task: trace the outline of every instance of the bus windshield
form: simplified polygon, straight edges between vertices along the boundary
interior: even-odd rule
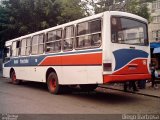
[[[127,44],[134,45],[138,45],[147,46],[148,44],[147,26],[147,24],[143,22],[141,22],[137,20],[129,18],[121,17],[119,17],[115,16],[111,18],[111,41],[114,43]]]

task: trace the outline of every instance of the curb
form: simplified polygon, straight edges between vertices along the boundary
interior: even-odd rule
[[[129,93],[141,95],[147,96],[151,97],[160,98],[160,96],[153,95],[147,94],[136,92],[127,91],[127,93]],[[124,92],[123,90],[109,87],[100,86],[98,87],[109,89],[115,90],[119,91]]]

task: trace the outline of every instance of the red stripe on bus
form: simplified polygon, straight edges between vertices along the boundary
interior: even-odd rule
[[[40,64],[40,66],[53,65],[97,65],[102,64],[102,53],[95,53],[93,54],[84,54],[76,55],[62,56],[58,56],[48,57],[43,60]]]
[[[147,63],[148,63],[147,59],[138,59],[134,60],[126,65],[126,66],[119,70],[113,73],[114,75],[118,75],[131,74],[146,74],[147,73],[148,74],[149,73]]]
[[[103,75],[103,83],[116,82],[121,82],[131,80],[138,80],[136,81],[141,80],[146,80],[151,79],[151,74],[147,73],[149,74],[133,74],[119,75]]]

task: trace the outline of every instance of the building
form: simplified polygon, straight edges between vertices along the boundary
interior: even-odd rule
[[[160,0],[156,0],[151,3],[148,3],[148,7],[150,10],[151,15],[152,19],[151,23],[149,25],[149,30],[148,28],[149,34],[149,38],[150,42],[157,42],[155,41],[160,42]]]

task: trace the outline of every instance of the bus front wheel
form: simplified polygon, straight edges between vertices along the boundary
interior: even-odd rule
[[[15,71],[12,71],[11,74],[11,80],[12,84],[15,84],[16,85],[20,83],[19,80],[18,81],[16,75]]]
[[[58,80],[58,79],[57,75],[53,72],[51,72],[48,76],[47,80],[47,84],[49,92],[53,94],[59,94],[61,90],[61,85],[59,85]]]

